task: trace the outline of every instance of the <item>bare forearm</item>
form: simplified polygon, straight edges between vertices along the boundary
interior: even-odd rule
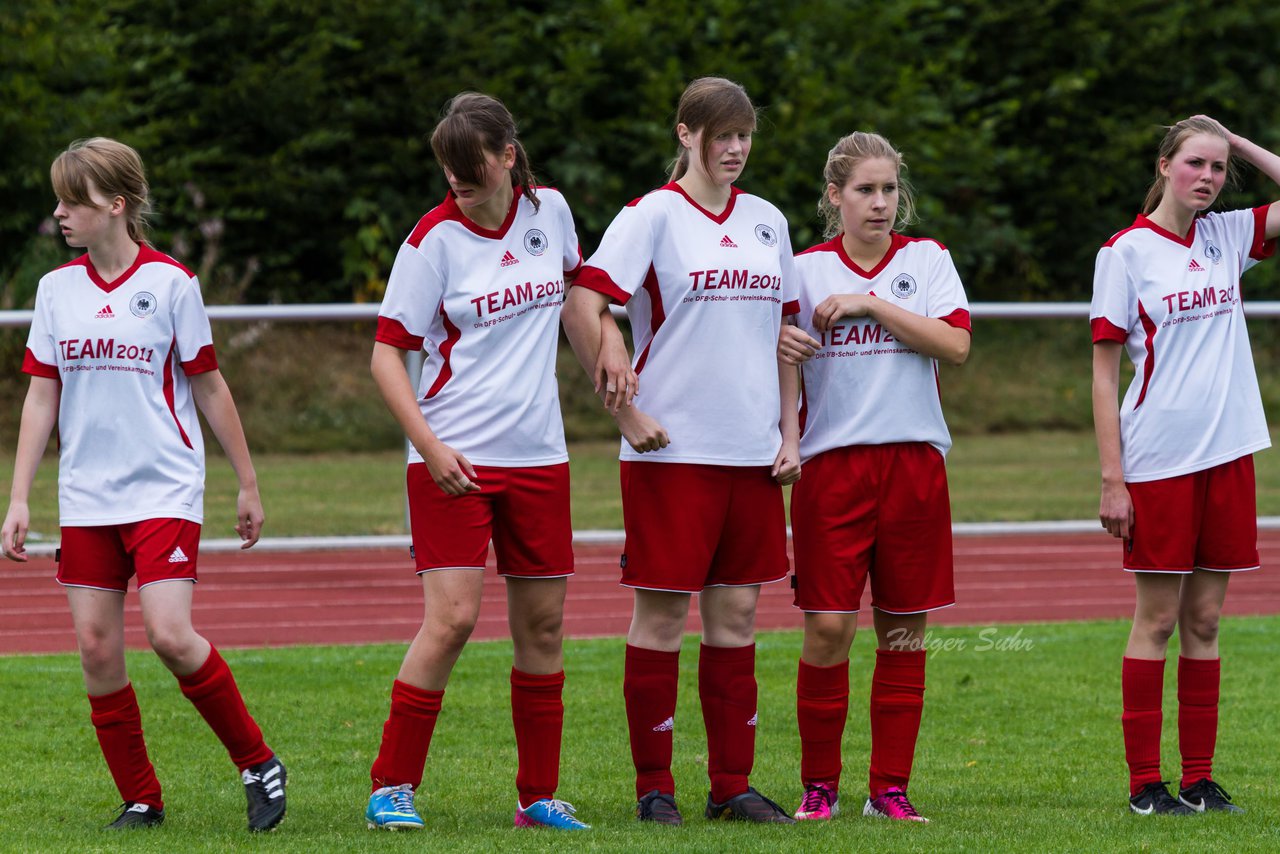
[[[1092,398],[1095,432],[1103,484],[1119,484],[1124,482],[1118,397],[1119,373],[1119,345],[1095,345]],[[1115,353],[1107,352],[1104,348],[1115,347]]]
[[[577,287],[571,289],[563,308],[561,317],[567,338],[585,372],[592,377],[607,335],[607,329],[604,315],[609,315],[607,303],[595,298],[594,293]],[[621,344],[622,336],[610,314],[608,321],[617,337],[617,341]]]
[[[11,501],[27,503],[37,469],[57,419],[59,395],[58,381],[42,377],[33,377],[25,399],[20,422],[20,429],[16,449],[14,470],[10,497]]]
[[[241,421],[231,393],[219,370],[193,376],[191,380],[193,396],[224,452],[236,475],[241,489],[257,488],[256,472],[254,468]]]
[[[779,361],[780,417],[780,426],[783,442],[799,442],[800,433],[799,422],[799,404],[800,372],[797,367]]]
[[[419,407],[416,396],[403,361],[403,351],[382,342],[375,342],[371,365],[371,371],[374,381],[385,404],[413,446],[421,453],[431,445],[440,441],[430,428]]]
[[[883,299],[873,299],[871,312],[873,317],[899,340],[924,355],[958,366],[965,362],[969,352],[971,336],[967,330],[955,327],[938,318],[925,317],[903,309]]]

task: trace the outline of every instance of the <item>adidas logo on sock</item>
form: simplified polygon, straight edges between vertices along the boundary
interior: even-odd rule
[[[509,251],[506,251],[500,263],[501,268],[505,268],[519,263],[518,259]]]
[[[737,244],[733,242],[729,236],[725,235],[720,242],[720,246],[724,248],[737,248]]]
[[[668,717],[667,719],[658,725],[652,728],[652,732],[671,732],[674,728],[674,721],[673,717]]]
[[[757,726],[758,712],[753,714],[746,724],[752,728]]]
[[[1192,259],[1188,266],[1188,272],[1204,272],[1205,268],[1200,265],[1195,259]]]
[[[95,315],[95,319],[114,319],[114,314],[109,304],[104,307]]]
[[[188,562],[189,559],[180,547],[175,547],[175,548],[168,558],[168,562],[172,564],[177,563]]]

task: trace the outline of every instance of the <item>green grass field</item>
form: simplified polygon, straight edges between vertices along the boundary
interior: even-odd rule
[[[959,521],[1014,521],[1094,518],[1097,511],[1098,462],[1091,433],[1045,431],[959,437],[947,460],[954,520]],[[267,536],[404,533],[404,460],[399,450],[365,454],[257,455],[255,460],[267,516]],[[617,529],[622,528],[616,442],[594,441],[571,444],[573,520],[576,529]],[[236,484],[229,466],[218,455],[209,455],[206,502],[207,537],[231,536]],[[42,464],[32,496],[32,530],[46,537],[56,537],[56,458],[50,454]],[[1256,456],[1259,511],[1261,515],[1280,515],[1280,455],[1264,451]],[[12,459],[0,458],[0,476],[6,486],[11,476]]]
[[[392,680],[403,646],[307,647],[226,651],[253,712],[290,770],[289,815],[280,830],[264,839],[245,832],[242,787],[224,752],[152,654],[129,654],[154,763],[165,787],[168,821],[162,829],[116,838],[98,829],[111,819],[118,799],[94,740],[74,655],[0,657],[0,751],[7,769],[0,781],[0,849],[17,851],[351,851],[362,850],[541,851],[557,849],[627,851],[922,851],[1275,850],[1280,844],[1280,738],[1273,724],[1274,694],[1268,678],[1280,650],[1280,617],[1225,620],[1222,723],[1215,771],[1247,815],[1144,819],[1128,815],[1119,713],[1119,662],[1127,627],[1117,622],[935,629],[933,643],[953,645],[930,655],[926,711],[912,782],[913,800],[934,823],[924,827],[861,818],[868,747],[865,705],[873,653],[869,635],[854,643],[850,722],[845,737],[844,815],[832,822],[761,828],[707,823],[700,815],[706,793],[705,744],[696,692],[696,638],[688,638],[683,656],[674,771],[687,826],[677,829],[639,826],[631,816],[632,776],[621,695],[622,639],[572,641],[567,648],[566,726],[561,791],[595,830],[571,837],[512,829],[514,750],[508,701],[509,643],[474,643],[466,650],[453,676],[421,789],[428,829],[422,834],[369,833],[361,817]],[[798,743],[793,702],[799,634],[787,631],[759,636],[760,730],[753,784],[791,810],[798,803]],[[1171,672],[1165,702],[1165,774],[1176,775],[1176,709]]]

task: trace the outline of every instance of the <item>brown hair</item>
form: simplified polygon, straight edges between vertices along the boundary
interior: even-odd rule
[[[1192,117],[1178,122],[1166,128],[1166,133],[1159,146],[1155,166],[1155,176],[1143,204],[1142,212],[1145,216],[1155,210],[1162,200],[1168,181],[1160,172],[1161,160],[1172,160],[1186,140],[1198,134],[1206,134],[1218,137],[1228,142],[1228,154],[1227,165],[1229,182],[1234,180],[1234,166],[1230,153],[1230,143],[1223,130],[1216,122],[1202,118]]]
[[[830,151],[823,173],[825,183],[817,206],[819,214],[824,218],[826,238],[831,238],[840,233],[843,227],[839,209],[830,202],[827,184],[843,189],[859,164],[868,159],[885,159],[894,163],[898,176],[898,208],[896,212],[896,222],[898,226],[907,226],[916,220],[914,193],[904,174],[907,168],[901,155],[886,138],[876,133],[854,132],[840,139]]]
[[[431,134],[430,143],[437,161],[464,183],[479,184],[486,153],[500,154],[509,143],[515,148],[515,163],[511,173],[512,186],[522,186],[522,194],[538,209],[540,203],[536,196],[534,175],[527,154],[518,138],[515,122],[510,112],[501,101],[491,96],[475,92],[462,92],[445,104],[441,118]]]
[[[132,147],[110,138],[95,137],[75,141],[53,161],[50,170],[51,181],[56,197],[64,203],[96,207],[90,193],[91,187],[110,200],[120,195],[125,200],[128,235],[133,241],[147,243],[147,217],[152,211],[149,189],[141,157]]]
[[[728,131],[755,130],[757,123],[756,111],[744,88],[733,81],[716,77],[702,77],[689,82],[678,103],[676,125],[683,124],[692,132],[702,131],[700,161],[706,168],[709,149],[717,136]],[[687,173],[689,165],[689,150],[680,145],[671,166],[670,181],[676,181]]]

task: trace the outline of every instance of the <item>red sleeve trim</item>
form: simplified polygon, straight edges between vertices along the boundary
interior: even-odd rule
[[[425,338],[418,336],[410,334],[400,321],[384,316],[379,316],[377,322],[377,329],[375,335],[375,340],[404,350],[413,351],[421,349]]]
[[[969,310],[958,308],[947,315],[940,318],[943,322],[954,328],[962,329],[972,334],[971,317]]]
[[[1254,221],[1254,237],[1249,254],[1251,258],[1260,261],[1270,257],[1275,254],[1277,242],[1274,238],[1270,240],[1265,239],[1266,225],[1271,204],[1257,207],[1253,209]]]
[[[800,305],[799,300],[791,300],[783,303],[782,312],[784,316],[798,315],[800,312]]]
[[[580,246],[578,249],[578,259],[576,265],[570,270],[564,271],[565,281],[568,282],[575,279],[583,269],[583,260]]]
[[[54,365],[49,365],[38,360],[29,348],[25,350],[22,368],[22,372],[31,375],[55,380],[60,379],[58,368]]]
[[[624,291],[613,281],[609,275],[599,268],[586,265],[581,268],[573,284],[576,287],[584,287],[605,295],[618,305],[625,305],[632,297]]]
[[[1125,343],[1128,338],[1128,333],[1105,318],[1101,317],[1091,318],[1092,340],[1094,344],[1106,341],[1118,343]]]
[[[217,370],[218,366],[217,360],[213,345],[209,344],[201,348],[193,359],[181,363],[184,374],[190,376]]]

